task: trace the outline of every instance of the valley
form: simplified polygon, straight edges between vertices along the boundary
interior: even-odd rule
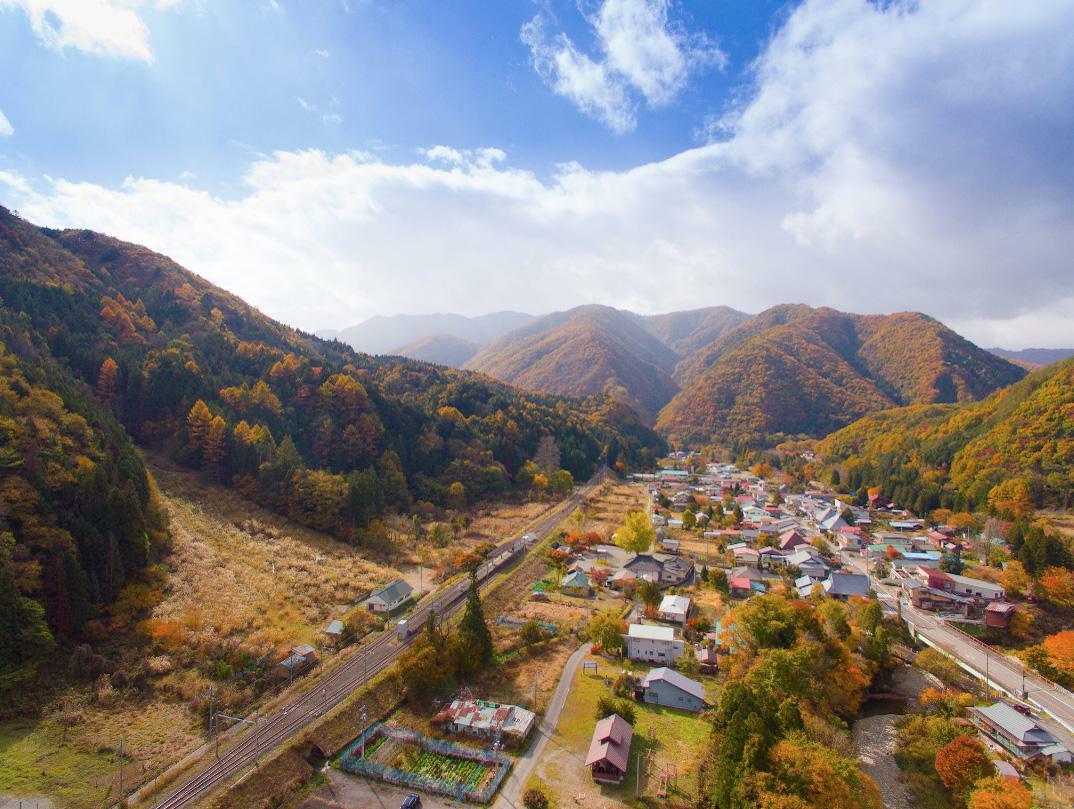
[[[433,325],[467,333],[415,335],[423,319],[375,321],[404,356],[371,355],[290,329],[157,254],[92,232],[44,230],[1,210],[3,419],[0,608],[19,634],[0,674],[0,794],[46,795],[63,807],[90,809],[125,795],[143,807],[293,805],[337,787],[378,794],[374,781],[330,768],[334,757],[375,720],[416,737],[411,756],[377,764],[422,768],[446,734],[437,716],[452,705],[508,705],[547,724],[509,759],[436,759],[455,773],[515,769],[492,803],[511,805],[535,790],[553,800],[636,806],[631,796],[683,808],[733,795],[796,795],[792,762],[811,760],[825,772],[824,791],[879,807],[872,780],[857,768],[849,732],[863,698],[885,684],[900,661],[942,673],[917,645],[936,645],[976,673],[982,651],[906,596],[939,575],[898,563],[919,558],[995,582],[1027,577],[1011,589],[1019,636],[979,634],[1007,658],[984,691],[1026,671],[1027,682],[1069,683],[1060,635],[1073,555],[1069,545],[1071,360],[1027,373],[921,314],[856,315],[798,305],[778,306],[753,316],[720,306],[650,317],[596,305],[536,318],[503,312],[482,321],[442,315]],[[638,722],[634,770],[614,756],[594,766],[589,736],[610,709]],[[743,775],[733,732],[743,711],[766,724],[764,778]],[[790,651],[833,689],[820,695],[777,676],[775,690],[758,686]],[[685,714],[647,705],[650,677],[697,694],[703,705]],[[884,531],[929,523],[937,553]],[[1065,691],[1034,703],[1062,724],[1068,714]],[[662,662],[631,650],[648,641],[683,648]],[[903,785],[918,797],[937,789],[932,769]],[[745,648],[722,639],[726,626],[751,627]],[[973,682],[952,679],[946,687],[981,699]],[[899,762],[899,722],[883,726]],[[821,732],[824,716],[838,716],[842,726]],[[608,788],[604,767],[623,776]]]

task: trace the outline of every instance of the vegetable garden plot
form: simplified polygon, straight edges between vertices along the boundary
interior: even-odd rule
[[[391,783],[479,803],[487,803],[495,793],[511,765],[511,760],[501,754],[478,750],[434,739],[409,729],[385,725],[378,722],[351,743],[341,756],[340,767],[348,772],[373,777]]]

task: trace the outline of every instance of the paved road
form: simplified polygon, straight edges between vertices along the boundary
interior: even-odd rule
[[[513,809],[521,806],[521,797],[531,773],[554,732],[579,668],[591,644],[585,643],[574,652],[567,661],[546,711],[527,750],[516,762],[493,804],[493,809]]]
[[[903,619],[916,635],[921,636],[972,669],[993,688],[997,687],[1012,695],[1026,694],[1026,701],[1035,704],[1065,728],[1066,745],[1074,742],[1074,694],[1042,679],[1026,667],[1016,658],[989,647],[927,612],[917,609],[895,589],[872,578],[873,587],[887,611],[896,613],[900,599]],[[862,561],[844,554],[842,560],[862,572],[868,573]]]
[[[312,680],[304,692],[274,714],[256,717],[254,728],[244,733],[240,741],[221,753],[220,757],[155,804],[156,809],[176,809],[193,805],[217,786],[236,777],[250,765],[257,762],[271,750],[294,736],[314,719],[344,700],[374,676],[394,663],[399,654],[414,640],[415,634],[400,643],[393,629],[383,633],[365,647],[362,652],[319,678]],[[421,627],[432,612],[445,617],[457,610],[465,600],[468,583],[464,578],[423,601],[419,609],[407,617],[408,625],[415,629]],[[515,537],[497,546],[477,572],[479,581],[486,581],[527,553],[527,543],[520,537]],[[578,491],[526,531],[542,537],[552,531],[579,503],[586,494],[604,481],[600,473],[596,482]]]

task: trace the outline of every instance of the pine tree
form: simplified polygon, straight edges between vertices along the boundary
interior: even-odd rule
[[[187,419],[188,435],[188,445],[190,449],[199,454],[203,451],[206,437],[213,419],[211,412],[203,400],[198,399],[189,411]]]
[[[411,503],[406,478],[399,455],[394,450],[388,450],[381,457],[379,467],[379,478],[385,504],[390,508],[399,511],[407,509]]]
[[[459,663],[475,671],[486,667],[493,662],[494,651],[491,633],[487,625],[481,602],[476,572],[472,572],[464,614],[460,622],[458,632],[461,650],[467,658]]]
[[[203,460],[206,465],[215,465],[220,463],[224,458],[226,451],[227,424],[221,416],[216,416],[210,423],[206,431],[202,451]]]
[[[538,445],[534,461],[538,468],[549,478],[559,468],[560,462],[560,451],[552,435],[547,433],[542,436]]]
[[[118,367],[114,360],[108,357],[101,363],[96,390],[98,399],[102,402],[107,404],[111,402],[115,394],[118,371]]]

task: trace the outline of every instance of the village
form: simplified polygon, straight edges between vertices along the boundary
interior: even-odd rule
[[[419,708],[406,703],[348,744],[329,772],[331,795],[402,801],[404,806],[442,807],[473,803],[508,807],[628,806],[642,797],[661,806],[691,806],[710,731],[707,717],[719,701],[725,658],[737,641],[722,621],[732,607],[769,592],[814,602],[879,600],[889,617],[916,610],[967,631],[1004,633],[1019,609],[998,582],[959,573],[975,552],[965,529],[928,523],[877,495],[856,506],[821,488],[796,493],[735,465],[709,463],[700,471],[690,453],[671,454],[661,468],[610,486],[535,549],[536,563],[505,592],[485,599],[502,672],[467,684],[451,698]],[[990,700],[969,709],[967,718],[993,755],[997,773],[1018,778],[1033,767],[1070,764],[1071,730],[1041,715],[1021,693],[993,686]],[[418,594],[402,579],[372,592],[362,607],[379,616],[395,616],[399,640],[407,638],[407,608]],[[280,662],[281,676],[292,677],[314,651],[307,646]],[[326,802],[323,789],[305,807],[358,805]],[[325,630],[329,637],[343,629],[337,620]]]

